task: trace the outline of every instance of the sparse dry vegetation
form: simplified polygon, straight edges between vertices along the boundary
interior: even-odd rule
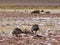
[[[46,14],[50,14],[50,11],[46,11]]]
[[[20,9],[20,10],[22,9],[26,10],[24,9],[33,9],[31,10],[36,9],[34,10],[39,9],[41,9],[39,10],[44,9],[55,9],[53,10],[58,9],[60,9],[60,6],[25,6],[13,5],[0,5],[0,9],[13,9],[11,10],[15,9],[13,10]]]
[[[0,14],[0,24],[1,22],[0,27],[0,37],[1,37],[3,38],[0,38],[1,40],[0,39],[1,44],[0,42],[1,45],[6,45],[4,44],[9,45],[49,45],[49,44],[53,45],[57,44],[55,45],[59,45],[59,41],[60,43],[58,35],[60,36],[60,33],[56,33],[59,32],[60,28],[60,22],[59,24],[60,20],[60,14],[50,14],[52,13],[48,14],[37,14],[27,13],[29,14],[22,13],[18,11],[19,12],[15,11],[14,12],[8,11],[1,11]],[[17,27],[18,27],[24,32],[20,34],[19,33],[19,37],[12,36],[11,32]],[[36,23],[37,25],[38,23],[39,28],[40,28],[38,32],[37,31],[37,35],[35,35],[32,33],[31,32],[32,25]],[[50,30],[51,30],[51,31],[50,32]],[[56,31],[57,30],[59,31]],[[30,35],[30,33],[31,33],[31,34]],[[52,36],[51,37],[51,35],[52,35]]]
[[[35,10],[30,13],[40,13],[40,11],[39,10]]]
[[[60,45],[60,0],[0,0],[0,45]]]
[[[44,10],[41,10],[41,12],[44,12]]]

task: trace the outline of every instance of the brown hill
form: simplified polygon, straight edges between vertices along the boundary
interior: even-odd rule
[[[60,6],[60,0],[0,0],[0,4],[5,4],[18,5],[31,5],[36,6],[39,5],[37,6],[44,5],[42,6],[47,5],[51,5],[56,6]]]

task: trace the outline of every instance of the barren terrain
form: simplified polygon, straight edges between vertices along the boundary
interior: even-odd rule
[[[19,5],[22,6],[20,5],[25,6],[60,6],[60,0],[11,0],[13,1],[9,0],[0,0],[0,4],[4,4],[5,6],[5,4],[12,5]]]
[[[60,45],[60,0],[0,0],[0,45]],[[27,34],[23,33],[19,34],[19,37],[16,37],[12,35],[12,31],[16,28],[19,28],[23,31],[31,32],[31,28],[34,24],[38,24],[39,28],[38,32],[35,34],[37,35],[28,33]],[[30,13],[34,10],[38,10],[41,12],[39,13]],[[51,13],[46,13],[46,11],[49,11]],[[44,10],[42,13],[41,10]]]
[[[28,12],[12,11],[0,11],[0,45],[60,45],[60,13],[55,13],[45,14],[47,13],[39,14],[32,14]],[[26,28],[29,32],[30,31],[33,24],[38,24],[40,29],[39,30],[37,33],[38,35],[42,35],[42,37],[37,37],[36,35],[26,34],[21,33],[23,34],[19,34],[21,35],[18,37],[12,36],[11,32],[17,27],[21,29],[23,30],[21,31],[25,31]]]

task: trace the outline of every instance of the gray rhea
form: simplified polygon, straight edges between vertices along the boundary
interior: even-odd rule
[[[39,29],[39,26],[36,24],[35,23],[32,27],[31,31],[34,32],[35,32],[35,35]]]

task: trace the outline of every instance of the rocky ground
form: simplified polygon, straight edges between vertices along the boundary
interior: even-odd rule
[[[57,14],[52,13],[54,14],[29,14],[31,13],[28,14],[20,12],[11,12],[7,11],[9,12],[0,12],[0,45],[59,45],[60,43],[60,14],[57,13]],[[34,24],[38,24],[40,28],[38,33],[37,31],[37,34],[42,35],[42,37],[37,37],[36,35],[26,34],[20,34],[19,37],[12,36],[11,32],[15,29],[14,28],[18,27],[22,29],[24,31],[26,29],[30,31],[31,30],[31,26]]]
[[[23,34],[23,33],[18,36],[20,37],[16,37],[11,35],[7,36],[6,34],[0,34],[0,45],[60,45],[60,32],[58,35],[58,33],[60,30],[56,31],[58,32],[50,30],[44,34],[40,33],[41,34],[39,35],[43,37],[38,37],[35,35],[27,34]]]

